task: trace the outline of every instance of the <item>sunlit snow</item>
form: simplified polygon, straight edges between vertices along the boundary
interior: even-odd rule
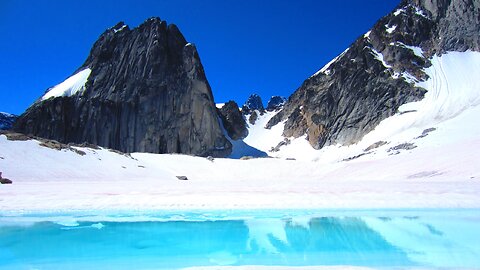
[[[344,55],[345,55],[346,52],[348,52],[349,48],[348,48],[339,55],[333,59],[324,66],[321,69],[311,76],[312,77],[316,76],[321,73],[323,73],[327,75],[330,75],[330,69],[329,71],[330,66]]]
[[[387,25],[385,25],[386,29],[386,33],[387,32],[390,34],[392,34],[395,30],[397,27],[397,25],[394,25],[390,27]]]
[[[82,94],[85,89],[85,85],[91,73],[91,69],[87,68],[83,70],[70,77],[63,82],[55,86],[48,91],[40,100],[45,100],[54,97],[71,96],[78,93]]]

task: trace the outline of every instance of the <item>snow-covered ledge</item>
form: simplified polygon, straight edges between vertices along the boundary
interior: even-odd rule
[[[48,91],[41,99],[42,101],[54,97],[70,96],[74,95],[78,93],[83,93],[85,90],[85,85],[91,73],[91,69],[87,68],[83,70],[68,78],[63,82],[55,86]]]

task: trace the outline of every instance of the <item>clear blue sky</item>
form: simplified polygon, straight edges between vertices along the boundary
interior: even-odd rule
[[[400,0],[341,0],[337,1],[307,0],[149,0],[142,1],[116,0],[83,0],[79,1],[59,0],[0,0],[0,111],[20,114],[50,87],[62,82],[84,62],[93,44],[102,32],[122,20],[132,28],[150,17],[156,16],[178,26],[188,41],[196,44],[216,101],[223,102],[232,99],[242,104],[251,93],[261,94],[265,104],[271,95],[289,96],[303,81],[346,48],[359,36],[368,31],[376,20],[387,14],[398,4]]]

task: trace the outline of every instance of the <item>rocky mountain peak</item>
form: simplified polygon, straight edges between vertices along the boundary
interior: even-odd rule
[[[242,107],[242,110],[243,114],[251,114],[254,110],[258,110],[262,115],[265,111],[261,97],[257,94],[251,94],[245,103]]]
[[[147,20],[136,28],[131,29],[122,22],[104,32],[94,44],[89,55],[83,65],[66,81],[49,90],[49,93],[61,93],[38,101],[31,106],[19,119],[15,127],[17,131],[63,142],[81,143],[86,142],[127,152],[178,153],[206,156],[225,156],[231,152],[231,144],[224,136],[219,123],[211,89],[195,46],[187,42],[177,26],[165,22],[156,17]],[[81,87],[82,91],[76,91]]]
[[[422,99],[426,90],[415,86],[417,82],[427,80],[424,69],[431,65],[430,57],[452,51],[479,50],[480,34],[480,0],[404,0],[389,14],[378,21],[369,32],[359,37],[350,47],[308,79],[293,94],[280,112],[269,121],[267,129],[286,119],[283,135],[287,137],[300,137],[305,135],[312,146],[317,149],[333,144],[351,144],[357,142],[366,134],[374,129],[382,120],[395,114],[401,105]]]

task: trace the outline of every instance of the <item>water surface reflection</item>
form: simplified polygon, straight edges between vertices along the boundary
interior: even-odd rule
[[[409,266],[434,267],[480,267],[480,235],[477,230],[479,218],[445,218],[440,215],[383,217],[365,216],[308,217],[252,218],[237,220],[175,221],[155,222],[74,222],[70,224],[47,222],[37,222],[28,226],[12,225],[0,225],[0,269],[83,269],[87,268],[108,269],[129,269],[178,268],[194,266],[223,265],[273,265],[296,266],[319,265],[344,265],[382,267]]]

